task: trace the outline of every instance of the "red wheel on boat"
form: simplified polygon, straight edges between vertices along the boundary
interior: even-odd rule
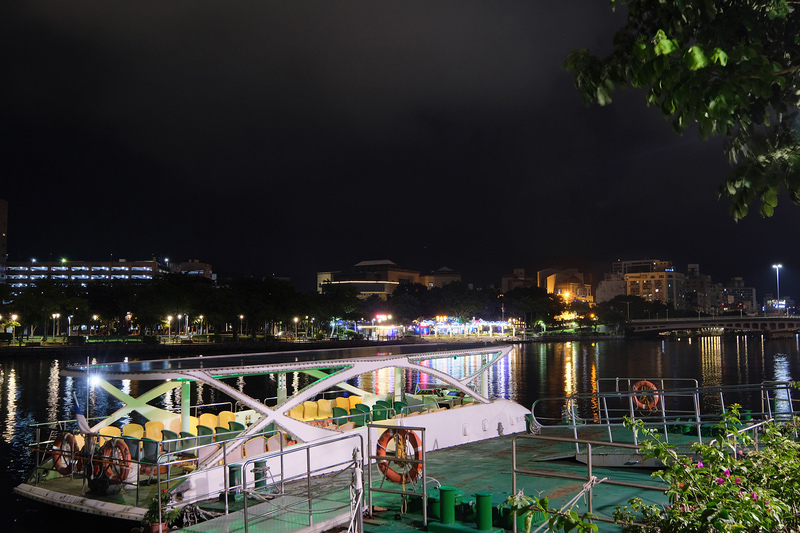
[[[52,459],[54,469],[61,474],[66,476],[83,471],[83,464],[82,459],[77,456],[78,451],[78,446],[74,435],[70,433],[60,433],[56,438],[53,444]]]
[[[422,461],[422,446],[419,436],[411,430],[399,429],[387,429],[380,437],[377,444],[376,454],[379,458],[377,462],[380,470],[388,480],[397,483],[411,482],[417,479],[422,472],[422,463],[401,463],[407,469],[393,470],[388,459],[379,459],[387,456],[387,449],[390,443],[394,441],[394,457],[401,459],[412,459]]]
[[[105,443],[101,451],[102,459],[102,474],[105,478],[114,483],[119,483],[125,480],[128,476],[130,470],[131,458],[130,450],[124,440],[120,439],[111,439]]]
[[[641,380],[634,384],[633,387],[634,394],[632,397],[633,401],[638,408],[651,410],[655,408],[659,400],[658,390],[653,383],[645,380]]]

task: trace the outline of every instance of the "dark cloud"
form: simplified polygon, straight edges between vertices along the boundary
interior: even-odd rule
[[[619,91],[612,107],[584,107],[561,65],[568,50],[581,47],[607,51],[620,16],[595,0],[572,0],[565,2],[235,2],[9,2],[0,9],[5,95],[0,101],[3,190],[10,204],[9,256],[148,257],[154,254],[205,260],[221,272],[290,275],[301,288],[311,288],[315,271],[344,268],[362,259],[388,258],[411,268],[431,269],[446,265],[462,271],[467,281],[493,282],[513,267],[543,268],[556,264],[596,268],[616,259],[659,258],[698,263],[720,281],[737,274],[764,290],[772,290],[771,263],[780,260],[787,266],[800,263],[786,243],[799,215],[785,200],[772,221],[753,215],[736,225],[715,192],[729,171],[718,141],[700,144],[692,133],[678,138],[638,91]]]

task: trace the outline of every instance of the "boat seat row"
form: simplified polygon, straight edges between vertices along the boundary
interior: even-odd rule
[[[316,421],[329,420],[334,417],[334,408],[343,409],[348,413],[359,405],[362,405],[360,397],[353,395],[348,397],[344,397],[340,396],[333,399],[319,399],[315,401],[306,401],[296,406],[289,411],[288,415],[295,419],[308,422]]]
[[[176,434],[181,432],[182,421],[180,416],[176,416],[166,423],[154,420],[148,421],[143,425],[136,423],[128,423],[121,427],[113,426],[106,426],[99,429],[99,434],[103,436],[100,440],[101,446],[110,437],[130,436],[139,439],[144,437],[158,441],[166,440],[162,432],[166,430]],[[198,434],[197,426],[202,425],[212,428],[225,428],[226,432],[232,430],[243,430],[245,426],[235,421],[235,413],[231,411],[222,411],[218,414],[204,413],[197,417],[189,416],[189,433]],[[230,426],[232,422],[238,425],[234,428]]]

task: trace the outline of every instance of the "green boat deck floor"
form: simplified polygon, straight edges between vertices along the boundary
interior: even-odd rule
[[[434,488],[440,485],[451,486],[460,491],[464,502],[474,502],[475,492],[490,491],[494,508],[506,500],[512,489],[511,435],[430,452],[426,455],[429,499]],[[349,517],[350,494],[345,482],[336,484],[341,489],[331,489],[332,483],[323,478],[313,480],[312,493],[315,497],[312,503],[313,524],[309,520],[309,504],[290,505],[304,500],[305,481],[287,488],[287,494],[264,502],[248,501],[249,516],[275,511],[267,517],[249,519],[248,532],[291,533],[311,533],[346,528]],[[576,474],[584,479],[578,480],[517,475],[517,488],[527,495],[548,496],[552,508],[561,507],[582,490],[587,478],[587,466],[570,458],[575,456],[574,445],[541,440],[519,439],[517,443],[517,467]],[[652,470],[637,468],[595,468],[592,474],[599,479],[607,476],[614,480],[653,485],[661,489],[651,491],[605,484],[595,485],[593,502],[594,514],[610,517],[617,505],[625,505],[632,497],[640,497],[646,502],[667,504],[663,486],[650,477]],[[373,492],[374,514],[364,517],[364,532],[369,533],[401,533],[424,530],[420,498],[415,503],[409,500],[404,507],[401,495]],[[182,531],[226,533],[245,532],[241,501],[230,503],[230,514],[199,524],[185,527]],[[621,527],[598,521],[600,531],[620,531]],[[383,478],[373,465],[373,487],[379,487]],[[224,506],[224,502],[215,502],[201,507],[219,512]],[[588,509],[586,499],[581,497],[575,509],[581,513]],[[383,488],[398,490],[400,486],[383,480]],[[462,524],[469,530],[477,530],[473,520]],[[405,487],[421,493],[421,483]],[[435,522],[431,508],[429,504],[429,522]]]

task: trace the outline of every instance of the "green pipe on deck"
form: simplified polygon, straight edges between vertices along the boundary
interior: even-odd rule
[[[455,494],[456,488],[451,486],[439,486],[440,496],[440,508],[441,524],[455,524]]]
[[[476,501],[476,525],[478,530],[485,531],[492,529],[492,505],[491,501],[492,493],[487,491],[483,491],[475,493]]]

